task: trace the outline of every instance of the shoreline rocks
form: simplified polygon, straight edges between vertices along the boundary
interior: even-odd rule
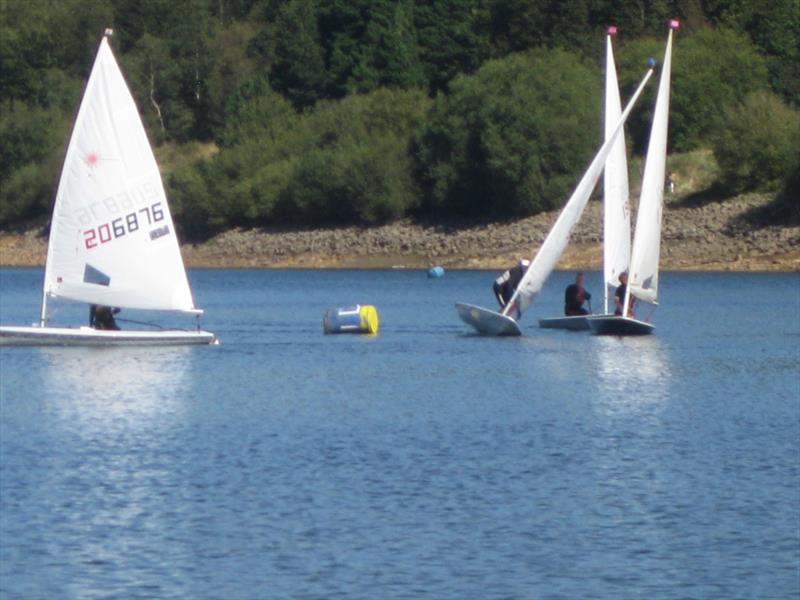
[[[446,223],[417,223],[407,220],[376,227],[283,228],[237,229],[226,231],[201,244],[184,244],[182,248],[185,264],[190,267],[230,268],[427,268],[435,264],[450,268],[503,269],[520,257],[529,257],[540,245],[558,214],[554,211],[518,220],[477,224],[454,221]],[[800,225],[756,225],[750,215],[770,202],[766,195],[750,194],[719,202],[685,206],[675,200],[666,203],[663,216],[661,266],[665,270],[800,271]],[[558,268],[596,270],[602,266],[602,203],[593,200],[589,203]],[[45,264],[47,240],[39,226],[20,233],[0,232],[0,264],[7,266],[32,266]]]

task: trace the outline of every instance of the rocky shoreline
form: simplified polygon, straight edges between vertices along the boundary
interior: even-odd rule
[[[445,224],[423,224],[405,221],[372,228],[350,227],[311,229],[270,228],[226,231],[201,244],[184,244],[182,250],[186,266],[221,268],[426,268],[433,265],[455,268],[502,269],[520,257],[530,255],[542,242],[557,215],[556,211],[514,221],[479,224],[452,222]],[[661,266],[667,270],[800,271],[800,225],[763,225],[755,217],[769,202],[769,196],[750,194],[721,202],[689,203],[685,200],[666,202],[663,218]],[[558,268],[595,270],[600,268],[602,258],[601,203],[593,200],[589,205]],[[47,241],[41,226],[21,232],[0,232],[0,264],[7,266],[32,266],[45,264]]]

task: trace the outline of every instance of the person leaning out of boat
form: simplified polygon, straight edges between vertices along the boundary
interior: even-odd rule
[[[516,289],[530,264],[530,260],[521,259],[517,264],[507,270],[499,277],[495,281],[493,285],[493,289],[501,308],[505,308],[508,303],[514,294]]]
[[[589,311],[583,307],[584,302],[591,300],[591,295],[584,287],[584,272],[579,272],[576,276],[575,282],[567,286],[565,290],[565,305],[564,312],[566,316],[579,316],[588,315]]]
[[[120,308],[113,308],[106,306],[92,304],[90,307],[90,326],[99,330],[118,330],[120,329],[115,320],[113,315],[120,312]]]
[[[623,313],[626,291],[627,291],[628,275],[627,271],[623,271],[619,276],[620,285],[616,289],[614,298],[616,307],[614,315],[621,316]],[[634,310],[635,297],[631,295],[629,299],[628,313],[627,317],[633,317]]]

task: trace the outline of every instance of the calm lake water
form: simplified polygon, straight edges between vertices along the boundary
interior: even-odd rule
[[[662,305],[655,314],[656,335],[635,339],[600,338],[585,334],[538,329],[535,317],[558,315],[570,273],[555,273],[523,323],[524,338],[495,339],[472,336],[454,313],[455,300],[492,306],[492,272],[451,272],[437,281],[419,271],[196,270],[189,273],[196,300],[207,312],[203,325],[222,339],[217,347],[150,349],[0,349],[0,598],[478,598],[797,598],[800,593],[800,274],[662,273]],[[42,273],[39,269],[0,269],[0,322],[29,324],[38,318]],[[376,304],[382,328],[376,337],[322,335],[323,309],[357,302]],[[89,316],[85,306],[59,304],[54,320],[83,324]],[[600,306],[600,274],[589,273],[586,284]],[[125,310],[119,317],[150,318]]]

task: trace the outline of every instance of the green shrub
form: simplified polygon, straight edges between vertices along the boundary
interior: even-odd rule
[[[405,150],[408,145],[407,140],[391,135],[387,135],[374,140],[358,154],[351,165],[349,184],[351,209],[357,220],[366,223],[379,223],[392,221],[402,217],[415,207],[418,201],[419,193],[413,182],[410,161]]]
[[[693,150],[704,145],[713,131],[721,111],[725,106],[739,101],[750,92],[767,88],[767,74],[766,63],[746,37],[727,30],[705,29],[691,36],[679,30],[674,39],[672,66],[670,109],[670,148],[679,151]],[[648,57],[656,58],[660,66],[663,60],[666,34],[663,39],[644,38],[633,41],[623,46],[619,52],[618,69],[624,101],[635,88],[641,69]],[[634,141],[634,151],[644,153],[648,141],[657,85],[651,85],[640,100],[643,110],[630,116],[628,129]]]
[[[234,190],[234,194],[241,192],[242,196],[246,195],[250,198],[247,207],[242,215],[246,223],[256,224],[271,222],[274,218],[277,205],[281,195],[288,185],[295,171],[297,159],[293,157],[271,162],[256,171],[254,175],[243,182],[243,188]]]
[[[531,214],[562,205],[599,144],[599,73],[566,51],[541,49],[487,62],[475,75],[458,77],[451,83],[449,95],[438,97],[428,123],[416,141],[416,174],[425,194],[425,209],[472,215],[506,216]]]
[[[48,212],[52,204],[54,197],[52,183],[53,179],[49,169],[45,166],[35,163],[29,163],[14,170],[11,176],[5,181],[0,189],[0,226],[4,226],[28,219]]]
[[[183,237],[187,240],[197,240],[205,238],[222,228],[226,223],[221,219],[216,207],[216,200],[209,192],[207,180],[201,167],[188,167],[172,173],[167,180],[167,191],[173,215],[180,228]]]
[[[408,163],[402,155],[403,140],[389,136],[381,140],[370,140],[370,144],[363,144],[350,140],[333,148],[318,148],[300,159],[293,176],[282,195],[282,209],[285,215],[306,222],[358,222],[370,224],[390,221],[403,216],[413,205],[417,196],[414,188]]]
[[[303,140],[294,140],[296,156],[296,172],[281,195],[282,214],[295,219],[313,222],[351,222],[374,223],[400,218],[416,205],[418,194],[412,178],[412,166],[409,154],[411,134],[422,125],[430,102],[419,90],[404,91],[381,89],[367,95],[351,96],[339,102],[322,102],[302,120]]]
[[[800,112],[786,105],[775,95],[765,92],[757,92],[746,96],[743,101],[727,109],[718,123],[718,128],[713,140],[714,154],[720,168],[720,183],[731,192],[740,192],[748,190],[772,191],[778,189],[793,170],[797,168],[800,133]]]
[[[36,107],[29,107],[21,103],[14,103],[10,110],[3,110],[0,114],[0,182],[11,175],[14,170],[24,166],[31,162],[39,162],[52,154],[54,147],[61,151],[67,146],[63,137],[53,137],[62,133],[59,126],[59,113],[55,110]]]
[[[273,137],[277,131],[287,126],[287,122],[297,120],[289,102],[272,90],[265,78],[257,78],[247,82],[228,98],[225,108],[225,124],[220,136],[220,144],[228,147],[238,144],[247,143],[248,140]]]
[[[69,133],[66,123],[66,115],[57,108],[30,107],[20,103],[13,103],[11,110],[0,112],[0,227],[5,225],[49,213],[55,194],[59,172]]]
[[[170,181],[171,193],[180,205],[180,215],[187,218],[186,230],[197,235],[208,235],[228,226],[256,226],[289,220],[306,223],[350,222],[375,223],[396,219],[415,206],[419,195],[413,182],[409,145],[412,134],[424,121],[430,102],[422,91],[380,89],[366,95],[351,96],[338,102],[322,101],[306,114],[296,114],[262,82],[242,89],[230,102],[221,151],[210,162],[194,167],[192,175],[185,172]]]

